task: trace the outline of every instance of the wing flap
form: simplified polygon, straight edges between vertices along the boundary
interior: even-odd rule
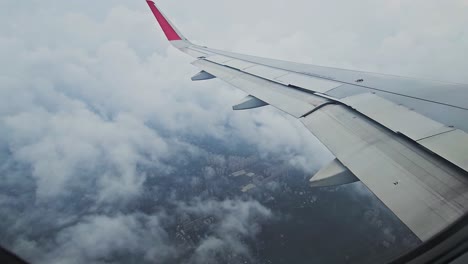
[[[428,239],[445,228],[468,211],[468,183],[466,175],[438,157],[429,154],[404,138],[400,137],[371,120],[342,105],[328,105],[301,119],[307,128],[355,175],[423,241]]]
[[[461,168],[468,171],[468,134],[460,130],[454,130],[449,132],[436,135],[418,141],[418,143]]]
[[[328,91],[338,87],[342,85],[342,83],[335,82],[330,80],[322,79],[302,74],[294,73],[290,73],[280,77],[274,78],[277,80],[288,85],[292,85],[298,87],[308,90],[312,92],[326,93]]]
[[[316,107],[328,101],[327,99],[300,91],[295,89],[289,88],[283,85],[276,83],[224,66],[205,60],[198,60],[192,63],[192,64],[205,71],[215,76],[253,96],[289,114],[297,118],[301,117],[311,111]]]
[[[194,50],[187,47],[188,48],[182,48],[181,51],[191,56],[196,58],[205,57],[209,55],[209,53],[197,51],[198,50]]]
[[[305,74],[291,72],[280,69],[259,64],[240,59],[219,55],[215,55],[206,58],[206,60],[219,64],[223,66],[227,66],[268,80],[290,86],[293,86],[315,92],[324,93],[342,85],[341,83],[330,80],[318,78],[313,76],[309,76]]]
[[[252,67],[257,65],[255,64],[241,60],[233,59],[234,60],[230,60],[224,63],[224,65],[237,69],[242,70]]]
[[[371,118],[377,121],[386,127],[396,132],[401,133],[416,141],[428,137],[454,130],[454,129],[435,121],[409,109],[405,106],[399,105],[371,93],[366,93],[345,98],[341,101],[351,107]]]
[[[289,74],[290,72],[283,70],[266,66],[256,64],[258,65],[244,70],[246,72],[253,75],[260,76],[263,78],[271,80],[276,80],[280,77]]]
[[[219,64],[222,64],[229,61],[233,60],[233,58],[220,55],[214,55],[207,57],[206,60],[212,62]]]
[[[416,112],[402,105],[398,105],[390,101],[370,93],[366,93],[345,98],[340,101],[353,108],[387,128],[397,133],[400,133],[417,142],[431,151],[444,158],[448,161],[467,171],[468,171],[468,138],[468,134],[462,131],[435,121]]]

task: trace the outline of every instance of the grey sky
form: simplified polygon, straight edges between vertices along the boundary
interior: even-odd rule
[[[20,1],[0,0],[0,180],[6,184],[31,191],[37,212],[30,212],[11,229],[20,232],[39,219],[77,223],[65,229],[55,238],[63,247],[51,250],[56,244],[41,245],[27,238],[18,238],[13,247],[27,256],[42,256],[41,262],[48,263],[71,257],[74,262],[93,261],[125,247],[144,251],[149,260],[165,257],[163,253],[122,243],[128,241],[140,244],[159,237],[161,246],[167,254],[176,254],[163,242],[165,234],[159,223],[165,219],[164,215],[142,215],[131,213],[90,214],[82,218],[64,213],[60,199],[75,199],[76,190],[86,190],[79,199],[89,199],[95,211],[132,203],[140,195],[143,183],[149,176],[137,169],[139,165],[154,170],[162,176],[173,170],[170,160],[184,156],[207,155],[204,151],[182,139],[191,135],[216,138],[228,144],[233,135],[253,146],[265,155],[281,156],[291,164],[311,172],[332,158],[299,122],[269,107],[246,112],[232,112],[230,107],[246,95],[220,81],[192,83],[189,78],[198,71],[190,65],[191,58],[170,47],[143,0],[89,1]],[[468,83],[466,52],[468,45],[468,0],[440,1],[436,0],[296,1],[269,1],[161,0],[157,3],[186,36],[194,42],[212,47],[256,55],[314,64]],[[243,224],[253,222],[250,214],[267,218],[271,213],[255,202],[232,201],[235,204],[207,202],[208,210],[226,210],[230,213],[245,212],[243,223],[226,223],[227,235],[216,239],[232,240],[237,233],[245,232]],[[1,214],[18,216],[16,197],[0,193],[0,204],[4,210]],[[211,246],[222,247],[222,241],[209,240],[199,250]],[[121,230],[120,237],[112,237],[113,228]],[[100,230],[90,238],[80,235]],[[186,210],[200,205],[180,205]],[[95,242],[101,244],[103,248],[94,249]],[[152,229],[148,235],[141,230]]]

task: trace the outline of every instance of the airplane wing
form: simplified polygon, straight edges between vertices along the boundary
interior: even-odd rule
[[[182,35],[161,12],[152,0],[146,0],[170,43],[178,49],[196,59],[192,64],[200,69],[200,73],[191,78],[195,81],[218,78],[244,91],[248,96],[232,108],[238,110],[270,105],[299,119],[336,157],[333,162],[319,171],[311,180],[311,186],[328,186],[361,181],[424,243],[460,219],[468,210],[468,85],[448,83],[302,64],[263,58],[214,49],[193,44]]]

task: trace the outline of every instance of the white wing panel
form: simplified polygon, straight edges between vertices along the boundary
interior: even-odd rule
[[[299,99],[291,97],[286,96],[281,90],[282,88],[278,87],[279,85],[254,77],[246,75],[241,75],[229,81],[230,84],[241,89],[250,94],[251,94],[265,102],[281,110],[298,118],[310,111],[315,107]]]
[[[459,130],[455,130],[450,132],[437,135],[419,141],[417,142],[444,158],[468,172],[468,134],[463,131]]]
[[[305,75],[303,74],[291,73],[286,75],[276,78],[278,81],[306,89],[315,92],[324,93],[341,85],[343,84],[329,80],[321,79]]]
[[[191,63],[193,64],[193,65],[217,77],[218,78],[228,82],[236,77],[242,73],[238,71],[224,67],[208,61],[202,60],[197,60]]]
[[[460,130],[445,125],[435,121],[405,107],[394,103],[371,93],[365,93],[343,99],[342,102],[353,108],[372,119],[395,132],[400,133],[416,141],[434,153],[442,157],[463,169],[468,171],[468,134]]]
[[[243,69],[247,68],[257,65],[252,63],[240,60],[234,59],[235,60],[231,60],[224,63],[222,64],[241,70],[245,70]]]
[[[278,77],[288,74],[289,72],[283,70],[265,66],[261,65],[257,65],[257,66],[246,69],[245,72],[255,75],[259,76],[266,79],[273,80]]]
[[[228,61],[233,60],[235,59],[233,58],[220,55],[212,55],[206,58],[206,60],[207,60],[215,63],[222,64]]]
[[[350,106],[365,115],[375,120],[386,127],[392,130],[403,134],[416,141],[428,137],[454,130],[454,129],[437,122],[407,108],[380,97],[371,93],[365,93],[343,99],[342,102]]]
[[[206,56],[208,55],[208,53],[195,50],[194,50],[190,48],[182,48],[181,50],[191,56],[196,58]]]
[[[328,101],[329,100],[323,98],[281,85],[246,73],[204,60],[198,60],[192,63],[192,64],[209,73],[244,91],[245,92],[297,118],[298,118],[306,114],[318,106]]]
[[[421,148],[346,107],[337,105],[329,105],[323,107],[302,119],[307,128],[355,175],[424,242],[448,226],[468,211],[468,183],[465,176],[448,163],[426,152]]]

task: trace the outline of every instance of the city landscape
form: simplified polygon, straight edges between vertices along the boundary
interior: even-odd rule
[[[357,183],[335,187],[311,188],[308,184],[311,175],[290,165],[287,161],[262,159],[259,155],[238,156],[234,155],[226,156],[211,154],[201,173],[177,184],[177,189],[186,195],[189,202],[191,196],[201,200],[215,199],[221,201],[228,199],[238,199],[246,201],[255,201],[269,209],[272,213],[268,219],[254,219],[256,233],[251,236],[244,234],[238,234],[238,238],[249,249],[249,254],[237,254],[231,251],[217,257],[218,261],[233,263],[339,263],[343,262],[360,263],[372,263],[378,260],[393,258],[417,245],[418,239],[361,184]],[[215,215],[194,213],[180,216],[171,235],[176,243],[185,251],[188,259],[204,240],[210,238],[221,220]]]

